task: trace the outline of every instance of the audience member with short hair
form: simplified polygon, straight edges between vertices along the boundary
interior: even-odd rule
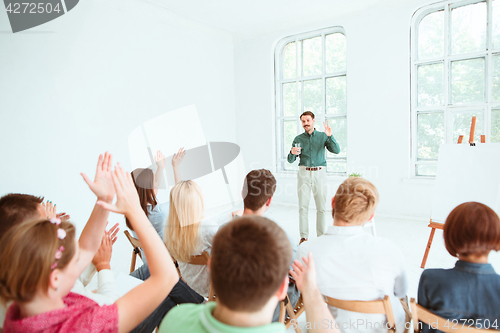
[[[488,320],[491,326],[500,319],[500,277],[488,262],[488,256],[490,251],[500,251],[500,220],[498,216],[490,207],[478,202],[466,202],[454,208],[445,221],[443,234],[446,248],[451,255],[458,258],[454,268],[450,269],[425,269],[421,276],[418,289],[418,303],[437,315],[447,319],[458,319],[460,329],[463,320],[471,320],[481,326],[480,328],[490,328],[485,326]],[[439,331],[424,324],[422,328],[424,332],[434,332]]]
[[[140,207],[138,197],[130,177],[118,166],[113,176],[111,170],[111,155],[107,153],[99,158],[95,181],[91,181],[86,175],[82,175],[92,191],[96,194],[98,201],[77,243],[75,237],[75,230],[72,224],[55,218],[23,222],[11,227],[0,244],[0,297],[3,303],[14,301],[8,310],[4,326],[6,332],[21,332],[84,331],[95,332],[99,331],[122,332],[130,331],[140,324],[164,299],[178,279],[176,272],[171,259],[160,238],[148,226],[149,222]],[[150,258],[151,277],[146,281],[109,306],[101,306],[86,297],[69,292],[78,277],[88,265],[99,247],[109,213],[107,209],[127,215],[141,239],[151,239],[143,248]],[[117,201],[115,205],[111,205],[116,189]]]
[[[211,252],[213,238],[218,229],[218,225],[211,220],[203,220],[204,214],[203,194],[200,188],[194,181],[189,180],[187,181],[181,181],[172,188],[170,194],[170,204],[169,215],[165,229],[165,244],[172,256],[177,260],[182,277],[191,288],[204,297],[208,297],[210,286],[208,266],[198,265],[189,264],[191,256],[201,255],[204,251]]]
[[[379,199],[378,191],[372,183],[367,180],[356,177],[350,177],[341,184],[332,200],[333,216],[334,221],[325,234],[318,238],[301,244],[297,254],[299,258],[312,251],[317,264],[318,285],[323,295],[344,300],[372,300],[381,299],[386,295],[390,295],[393,310],[398,330],[404,329],[405,315],[398,298],[405,297],[407,289],[407,279],[403,256],[399,248],[389,240],[373,236],[363,231],[363,225],[373,218]],[[332,313],[343,332],[359,332],[363,331],[382,332],[387,332],[385,316],[376,314],[362,314],[329,307]]]
[[[242,192],[244,208],[241,212],[235,212],[234,217],[237,218],[240,216],[250,216],[254,215],[261,216],[269,209],[276,189],[277,183],[275,178],[271,172],[266,169],[251,170],[245,177]],[[295,306],[300,296],[293,280],[290,280],[287,293],[293,306]],[[284,230],[283,230],[287,236],[293,251],[292,262],[295,258],[297,250],[297,244],[291,236]],[[279,319],[280,306],[278,305],[273,316],[273,322],[277,322]]]
[[[289,266],[292,258],[291,246],[284,231],[275,223],[261,216],[244,216],[223,226],[215,236],[213,242],[212,256],[210,264],[210,274],[217,301],[199,305],[180,305],[168,313],[160,327],[160,332],[241,332],[243,328],[247,332],[285,332],[284,324],[271,322],[276,304],[285,297],[287,291]],[[332,319],[318,290],[314,288],[315,282],[313,272],[310,280],[303,278],[306,270],[298,269],[295,275],[300,285],[305,281],[304,298],[306,311],[316,320],[320,321],[317,316],[327,320]],[[319,330],[316,332],[336,332],[334,323],[329,330]]]

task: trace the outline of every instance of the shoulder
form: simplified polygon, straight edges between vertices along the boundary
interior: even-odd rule
[[[214,236],[217,232],[219,228],[218,223],[217,225],[214,221],[208,220],[203,220],[200,224],[199,229],[199,233],[202,237],[203,238],[209,238]]]
[[[158,204],[154,207],[153,207],[150,205],[148,205],[148,212],[151,214],[168,214],[169,210],[169,202],[165,202],[163,203]]]
[[[441,290],[442,291],[448,289],[448,286],[455,283],[454,270],[452,269],[425,269],[422,273],[420,277],[418,288],[419,292],[426,291],[432,293],[437,290]]]
[[[175,307],[169,311],[166,315],[159,328],[159,333],[174,332],[204,332],[203,328],[200,322],[200,316],[206,305],[204,304],[182,304]]]

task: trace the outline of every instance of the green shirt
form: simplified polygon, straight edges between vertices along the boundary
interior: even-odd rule
[[[317,167],[318,166],[326,166],[325,152],[324,150],[325,146],[331,153],[338,154],[340,151],[340,147],[333,136],[328,137],[324,132],[320,132],[315,129],[311,135],[305,132],[295,137],[291,146],[294,147],[296,143],[300,143],[301,150],[299,166]],[[293,163],[296,159],[297,155],[292,154],[290,150],[290,152],[287,159],[289,163]]]
[[[203,333],[278,333],[287,331],[285,325],[281,323],[271,323],[266,325],[254,327],[240,327],[230,326],[220,322],[214,318],[212,314],[217,304],[216,302],[209,302],[205,304],[183,304],[175,307],[168,312],[161,324],[159,330],[160,333],[178,332]]]

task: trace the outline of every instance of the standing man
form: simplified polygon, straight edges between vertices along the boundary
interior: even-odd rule
[[[326,205],[327,187],[325,147],[332,153],[337,154],[340,152],[340,147],[332,135],[332,131],[327,120],[325,127],[325,132],[320,132],[314,129],[315,117],[311,111],[306,111],[300,117],[301,122],[305,132],[295,137],[293,141],[292,147],[287,159],[289,163],[293,163],[299,155],[300,157],[297,186],[299,203],[299,221],[300,235],[301,239],[299,244],[307,240],[309,231],[308,224],[308,212],[311,190],[312,190],[316,206],[317,212],[316,226],[317,230],[317,236],[323,235],[326,230]]]

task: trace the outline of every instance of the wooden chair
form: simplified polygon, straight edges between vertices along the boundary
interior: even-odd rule
[[[127,238],[130,242],[133,247],[133,251],[132,256],[130,273],[131,273],[135,270],[136,262],[136,258],[138,254],[142,261],[142,256],[141,251],[142,247],[141,242],[137,239],[131,236],[128,230],[125,230],[124,232]],[[174,258],[173,260],[174,264],[177,270],[179,277],[181,277],[179,266],[176,260]]]
[[[415,298],[412,298],[410,302],[411,311],[413,316],[414,332],[419,332],[424,324],[431,324],[433,329],[435,328],[443,332],[450,333],[462,333],[474,331],[480,333],[478,332],[490,333],[495,330],[472,328],[468,328],[468,324],[466,321],[463,325],[459,320],[457,325],[451,320],[443,318],[433,313],[427,309],[416,303]],[[419,321],[423,323],[421,325]]]
[[[142,246],[140,241],[136,238],[132,237],[128,230],[125,230],[124,233],[129,241],[133,247],[130,272],[131,273],[135,270],[136,262],[136,258],[138,254],[142,261],[142,259],[141,250]]]
[[[189,260],[188,264],[195,265],[207,265],[210,258],[210,254],[206,251],[204,251],[201,255],[193,256],[190,257],[190,262]],[[210,284],[208,302],[212,301],[216,301],[216,296],[213,290],[211,282]],[[176,261],[176,267],[177,267],[180,278],[182,279],[182,277]]]
[[[369,301],[361,301],[353,300],[349,301],[345,300],[341,300],[325,296],[324,297],[327,304],[336,308],[354,312],[372,314],[383,314],[387,316],[388,330],[389,333],[395,333],[396,329],[395,320],[389,296],[387,294],[383,299],[379,300]]]
[[[303,302],[302,296],[301,294],[299,298],[295,307],[293,307],[287,294],[285,299],[280,302],[279,322],[285,324],[287,330],[291,325],[293,319],[296,322],[305,309]],[[301,329],[297,326],[295,329],[296,333],[301,333]]]

